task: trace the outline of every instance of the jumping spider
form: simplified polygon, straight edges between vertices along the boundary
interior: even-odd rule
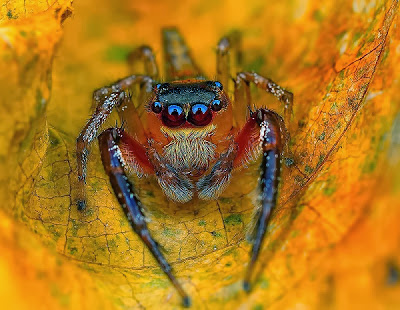
[[[170,199],[179,203],[186,203],[196,195],[199,199],[208,200],[217,199],[230,182],[232,171],[242,167],[262,156],[261,175],[259,181],[261,206],[256,219],[256,233],[249,264],[244,280],[244,289],[249,291],[251,275],[261,247],[272,210],[276,204],[282,153],[288,136],[282,117],[273,111],[266,108],[251,109],[250,83],[272,94],[284,104],[284,116],[287,121],[291,114],[293,95],[270,80],[255,73],[239,72],[234,80],[234,100],[230,100],[227,89],[232,80],[230,73],[230,54],[239,53],[238,40],[233,36],[224,37],[217,45],[217,80],[205,80],[204,76],[193,60],[179,32],[174,28],[162,30],[167,83],[155,82],[159,78],[158,69],[152,49],[144,45],[131,53],[128,60],[132,66],[140,60],[143,64],[146,75],[131,75],[93,93],[96,110],[77,138],[78,196],[78,209],[85,208],[85,187],[88,147],[93,140],[98,137],[102,161],[116,196],[134,230],[143,241],[181,296],[186,307],[191,300],[173,274],[171,268],[148,229],[140,200],[127,176],[133,174],[144,176],[154,175],[165,195]],[[98,136],[98,131],[115,107],[125,128],[115,127],[107,129]],[[138,101],[146,107],[140,118],[130,95],[132,87],[140,87]]]

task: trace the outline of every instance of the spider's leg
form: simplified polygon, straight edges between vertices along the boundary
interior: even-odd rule
[[[285,124],[285,122],[290,125],[290,120],[293,108],[293,94],[290,92],[284,89],[271,80],[261,76],[256,73],[245,72],[237,73],[235,89],[235,104],[239,107],[234,115],[239,121],[239,126],[244,120],[243,115],[247,114],[238,115],[238,113],[242,112],[246,104],[248,109],[252,110],[251,104],[250,83],[254,83],[256,87],[261,89],[274,95],[280,102],[284,104],[284,118],[283,118],[277,114],[280,128],[282,129],[282,133],[284,140],[284,144],[286,156],[290,157],[291,152],[289,146],[290,135]]]
[[[248,118],[249,113],[248,112],[252,110],[251,103],[251,96],[250,92],[249,81],[241,79],[237,77],[235,81],[234,95],[233,110],[233,116],[236,129],[237,128],[242,128],[245,124]]]
[[[290,92],[284,89],[270,79],[261,76],[256,73],[248,72],[241,72],[237,74],[236,83],[236,89],[246,88],[247,99],[248,105],[251,105],[250,97],[249,84],[250,82],[255,84],[255,86],[265,91],[270,93],[275,96],[278,100],[284,104],[284,118],[285,122],[289,122],[292,114],[293,106],[293,94]]]
[[[159,80],[159,71],[153,50],[149,46],[143,45],[133,50],[128,56],[127,60],[130,72],[135,73],[143,73],[148,76],[155,80]],[[135,112],[128,111],[125,113],[120,113],[121,119],[127,119],[133,113],[137,114],[141,116],[146,112],[146,108],[144,107],[143,103],[147,102],[149,97],[152,93],[152,84],[147,83],[140,83],[135,96],[135,101],[133,106],[136,107]],[[133,124],[137,122],[137,119],[133,122],[128,122]]]
[[[233,32],[227,36],[222,38],[218,43],[216,51],[217,53],[216,66],[217,76],[217,80],[223,84],[226,90],[229,90],[229,85],[231,82],[231,74],[232,70],[231,65],[232,65],[231,58],[233,58],[233,62],[234,68],[241,63],[241,55],[242,57],[241,48],[241,37],[239,32]]]
[[[131,72],[142,72],[135,67],[140,61],[142,64],[142,69],[146,75],[156,80],[159,78],[158,73],[158,67],[155,58],[155,56],[152,50],[149,46],[144,45],[135,49],[129,54],[127,59]]]
[[[130,101],[127,91],[133,85],[139,83],[145,83],[148,85],[152,85],[152,80],[150,77],[142,75],[133,75],[122,79],[107,87],[101,88],[93,92],[93,101],[96,105],[96,109],[92,116],[85,125],[77,139],[76,151],[77,157],[78,183],[77,204],[79,209],[84,209],[86,205],[86,199],[85,188],[87,169],[87,162],[89,151],[89,146],[96,137],[101,126],[106,120],[114,108]]]
[[[252,113],[248,123],[257,124],[259,136],[259,145],[262,151],[261,175],[259,180],[261,208],[257,215],[256,224],[256,234],[251,253],[251,257],[244,280],[243,286],[246,291],[250,291],[250,281],[255,264],[259,255],[269,221],[271,212],[276,205],[280,173],[280,169],[281,151],[282,147],[280,122],[276,113],[270,110],[264,109],[259,109]]]
[[[145,217],[142,211],[141,204],[134,191],[133,185],[128,179],[124,171],[124,162],[119,145],[121,135],[118,128],[110,128],[101,133],[98,137],[102,160],[104,168],[110,179],[111,184],[115,194],[127,217],[135,233],[141,238],[172,283],[182,298],[184,306],[190,306],[190,299],[180,284],[172,273],[172,268],[162,254],[157,243],[152,237],[147,227]]]
[[[167,80],[177,80],[198,77],[202,77],[203,75],[201,71],[197,65],[194,61],[191,55],[190,51],[185,42],[182,36],[176,28],[164,28],[162,31],[163,46],[164,50],[165,72]]]

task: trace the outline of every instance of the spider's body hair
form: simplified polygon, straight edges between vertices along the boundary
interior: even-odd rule
[[[199,175],[208,169],[210,162],[216,157],[216,145],[212,143],[209,139],[214,133],[216,126],[214,125],[210,125],[200,129],[194,128],[187,128],[175,130],[165,127],[161,127],[161,132],[168,138],[172,140],[163,148],[163,156],[166,162],[179,172],[186,173],[190,173],[193,175]]]

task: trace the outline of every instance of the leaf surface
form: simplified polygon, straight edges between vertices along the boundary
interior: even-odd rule
[[[246,309],[321,308],[395,308],[400,306],[400,256],[399,241],[400,155],[399,41],[397,1],[303,1],[284,1],[268,5],[261,1],[250,1],[247,5],[227,0],[222,2],[188,1],[176,7],[173,1],[153,2],[75,2],[73,17],[66,20],[72,9],[69,2],[56,2],[50,5],[18,3],[2,6],[0,79],[2,92],[1,105],[3,120],[0,125],[3,139],[0,150],[3,204],[0,219],[3,229],[0,268],[2,290],[6,300],[22,309],[27,308],[29,303],[21,297],[27,291],[30,304],[56,308],[177,308],[181,303],[179,297],[140,240],[132,231],[112,192],[102,166],[97,146],[93,146],[88,169],[89,207],[83,212],[77,211],[73,202],[76,175],[75,140],[90,113],[92,91],[129,74],[124,58],[131,49],[142,44],[151,45],[161,61],[160,28],[173,24],[181,29],[199,64],[212,79],[215,73],[214,47],[219,38],[231,31],[240,30],[243,34],[243,69],[255,71],[274,80],[295,94],[294,114],[287,123],[291,134],[290,153],[286,157],[278,207],[274,214],[258,265],[253,291],[249,294],[243,292],[241,283],[249,257],[250,244],[245,239],[252,221],[258,172],[256,164],[235,174],[229,187],[216,202],[195,201],[181,206],[168,201],[153,178],[134,180],[150,221],[149,227],[181,281],[192,297],[194,309],[242,308]],[[266,105],[282,114],[282,107],[271,98],[254,89],[255,105]]]

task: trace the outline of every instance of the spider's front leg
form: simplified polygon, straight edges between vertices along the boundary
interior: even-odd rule
[[[244,290],[250,291],[250,281],[264,238],[269,221],[271,212],[276,205],[280,175],[282,150],[289,152],[288,147],[289,134],[286,128],[284,121],[289,121],[292,113],[293,95],[291,92],[285,90],[271,80],[254,73],[242,72],[237,75],[235,89],[235,103],[241,108],[247,106],[251,112],[250,117],[247,121],[236,139],[239,146],[239,151],[234,163],[235,166],[243,165],[254,152],[262,151],[261,176],[259,181],[260,193],[260,201],[261,207],[256,218],[256,226],[254,242],[251,253],[251,257],[244,281]],[[251,106],[250,83],[254,83],[259,88],[274,95],[280,101],[284,104],[284,119],[278,114],[270,110],[261,107],[254,112],[251,111]]]
[[[250,279],[262,245],[270,218],[272,209],[276,206],[281,167],[282,137],[281,133],[283,129],[280,124],[280,116],[268,109],[259,109],[251,113],[248,123],[254,128],[255,123],[257,126],[259,135],[258,142],[262,152],[262,162],[260,167],[261,173],[259,181],[260,198],[261,208],[257,214],[256,223],[255,237],[251,253],[251,257],[244,280],[243,286],[246,291],[250,291]]]
[[[162,254],[157,243],[152,237],[147,227],[145,217],[142,211],[141,203],[136,195],[132,184],[128,179],[124,170],[124,164],[123,154],[120,148],[121,144],[126,146],[132,141],[120,128],[110,128],[100,134],[98,138],[102,161],[106,172],[110,179],[111,184],[115,194],[127,217],[135,233],[140,237],[170,280],[182,298],[184,306],[190,306],[190,299],[175,277],[172,272],[172,268]],[[138,149],[130,150],[134,152],[143,154],[144,149],[140,149],[142,145],[136,144]],[[150,162],[146,163],[150,168]],[[137,160],[141,157],[137,155]]]
[[[101,88],[97,90],[93,93],[93,100],[96,105],[96,109],[92,116],[82,130],[77,140],[76,148],[78,177],[77,192],[77,201],[78,209],[83,210],[86,205],[86,196],[85,189],[87,169],[87,163],[89,152],[89,146],[97,136],[99,130],[113,110],[113,109],[122,105],[122,104],[129,103],[130,99],[127,91],[134,85],[140,83],[145,83],[150,89],[153,81],[150,77],[143,75],[133,75],[118,81],[110,86]]]
[[[270,79],[253,72],[241,72],[237,74],[235,92],[235,100],[237,103],[239,99],[249,107],[251,107],[251,98],[249,86],[250,83],[254,83],[255,86],[275,96],[280,102],[284,104],[284,121],[289,122],[292,114],[293,106],[293,94],[280,86],[274,82]],[[246,104],[241,98],[236,99],[236,98],[241,96],[241,97],[245,96],[247,100]],[[286,132],[283,134],[287,134]]]

